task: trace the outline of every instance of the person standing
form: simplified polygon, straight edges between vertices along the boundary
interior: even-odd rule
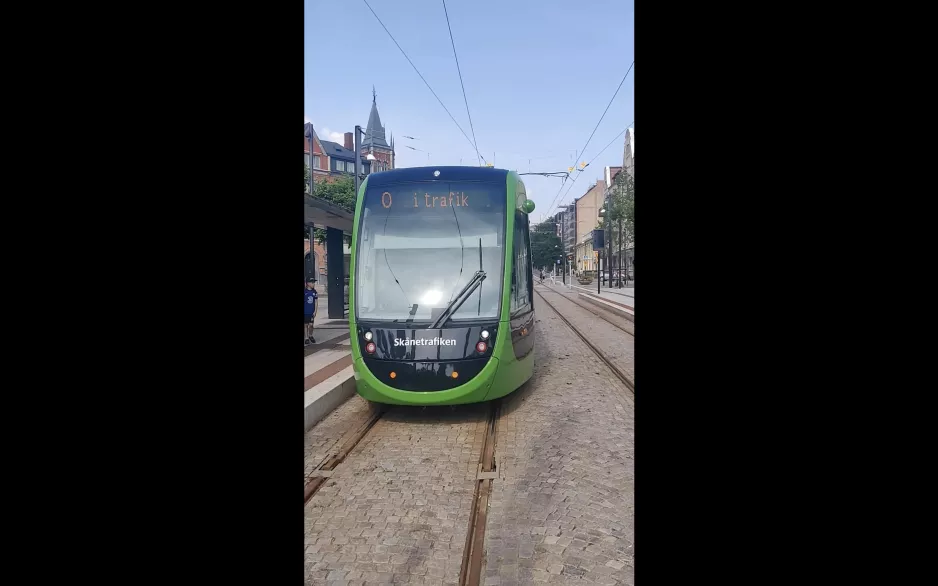
[[[304,309],[305,329],[306,337],[304,341],[304,345],[315,344],[315,340],[313,336],[314,328],[314,323],[318,302],[318,294],[313,283],[317,282],[314,278],[309,278],[306,284],[306,288],[304,298]]]

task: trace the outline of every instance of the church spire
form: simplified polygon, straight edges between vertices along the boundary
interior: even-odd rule
[[[386,141],[385,129],[381,123],[376,104],[376,92],[373,85],[373,102],[367,125],[366,134],[362,146],[365,147],[376,147],[379,149],[389,149],[390,147]]]

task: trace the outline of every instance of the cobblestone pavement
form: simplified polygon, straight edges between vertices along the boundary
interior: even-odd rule
[[[545,292],[540,286],[536,286],[536,291],[543,294],[546,299],[552,304],[597,347],[628,377],[634,381],[634,337],[623,332],[614,326],[574,303],[564,295]],[[547,305],[536,298],[535,302],[538,309],[544,308],[549,315],[551,311]],[[590,353],[587,362],[598,364],[598,359]],[[563,361],[570,359],[565,356],[566,352],[561,352],[557,358]],[[561,326],[566,330],[566,326],[560,322]],[[568,333],[575,338],[575,334]]]
[[[561,287],[542,287],[536,286],[536,291],[543,292],[545,288],[548,291],[554,292],[588,307],[603,317],[634,335],[634,322],[623,317],[599,305],[591,304],[583,299],[577,294],[576,290],[572,291]],[[549,293],[547,295],[550,301],[556,296]],[[622,298],[625,303],[628,298]]]
[[[489,406],[483,405],[434,408],[394,407],[381,418],[305,507],[306,584],[457,584],[467,531],[476,474]]]
[[[312,428],[305,435],[304,478],[308,476],[324,459],[337,444],[344,434],[358,427],[366,421],[370,411],[369,402],[355,394]]]
[[[551,583],[634,584],[633,521],[634,453],[633,398],[630,392],[545,303],[537,304],[538,321],[535,377],[523,388],[506,399],[497,427],[496,457],[498,477],[494,482],[486,529],[484,585]],[[602,321],[554,295],[549,299],[576,325]],[[630,337],[607,324],[603,326],[619,334],[602,345],[632,343]],[[586,334],[599,337],[596,325]]]

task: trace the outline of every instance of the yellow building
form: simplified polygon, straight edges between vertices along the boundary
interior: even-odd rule
[[[600,179],[590,186],[586,193],[575,201],[576,211],[576,243],[574,259],[578,271],[596,271],[596,260],[592,245],[592,232],[600,222],[599,211],[603,205],[606,188],[606,183],[604,179]]]
[[[591,234],[587,234],[585,240],[577,244],[575,251],[576,269],[580,272],[596,270],[596,263],[595,254],[593,250]]]

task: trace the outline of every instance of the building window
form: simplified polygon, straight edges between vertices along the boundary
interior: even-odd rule
[[[313,157],[313,168],[316,169],[321,169],[320,158],[320,156],[316,155],[314,156]]]

